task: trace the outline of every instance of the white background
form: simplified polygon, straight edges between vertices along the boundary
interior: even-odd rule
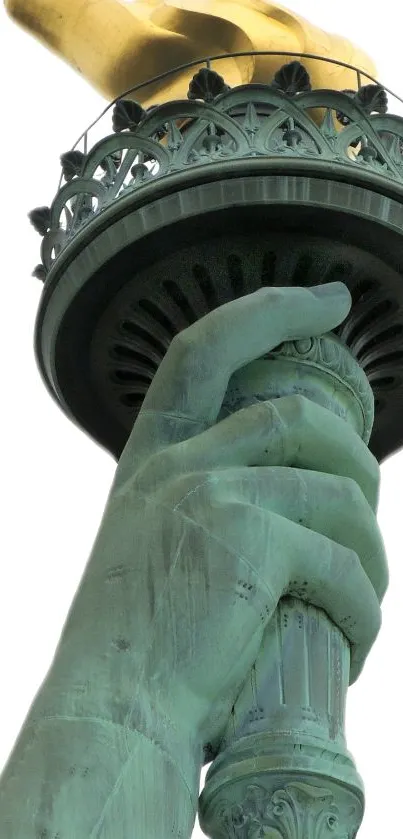
[[[33,355],[33,327],[43,283],[29,276],[39,260],[40,237],[29,224],[26,212],[37,206],[52,202],[59,177],[59,155],[70,148],[82,131],[103,108],[106,102],[78,75],[11,22],[0,7],[1,116],[3,126],[0,134],[1,295],[0,322],[2,485],[0,605],[0,770],[4,766],[30,705],[50,665],[67,612],[81,578],[100,521],[115,468],[114,460],[64,417],[43,386]],[[360,839],[399,835],[403,754],[401,662],[402,628],[401,596],[403,577],[401,550],[403,451],[383,463],[379,519],[390,562],[390,588],[383,605],[383,628],[359,681],[348,693],[347,741],[366,784],[367,804]],[[381,4],[292,0],[287,5],[324,29],[347,36],[371,54],[378,65],[378,80],[403,96],[403,79],[401,57],[403,16],[396,1],[384,0]],[[203,836],[197,826],[193,837]]]

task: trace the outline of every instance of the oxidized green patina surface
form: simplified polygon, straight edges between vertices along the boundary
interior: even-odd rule
[[[62,180],[51,206],[34,209],[30,219],[42,237],[41,262],[33,273],[45,283],[36,325],[36,356],[46,385],[68,416],[120,458],[102,521],[48,673],[34,699],[0,781],[0,839],[190,839],[198,809],[203,830],[214,839],[354,839],[363,816],[363,784],[346,746],[344,728],[347,687],[358,678],[381,625],[380,606],[388,584],[387,560],[376,519],[380,465],[368,446],[383,457],[401,444],[400,416],[403,313],[400,252],[403,211],[403,119],[387,113],[387,95],[381,85],[358,82],[358,90],[312,90],[306,67],[293,60],[265,83],[230,85],[208,66],[195,74],[186,98],[144,108],[132,100],[120,99],[113,110],[113,133],[85,152],[75,148],[62,156]],[[200,768],[212,760],[206,783],[199,800]],[[9,7],[19,18],[27,3],[10,0]],[[41,20],[55,20],[42,5]]]
[[[113,125],[115,133],[104,138],[85,154],[77,149],[62,154],[63,183],[50,207],[40,207],[31,213],[31,220],[43,236],[41,265],[37,266],[36,273],[43,280],[58,256],[78,232],[119,199],[140,196],[144,190],[164,186],[159,183],[179,174],[185,175],[189,183],[202,174],[199,167],[215,167],[221,179],[226,166],[261,158],[266,161],[266,172],[291,170],[293,160],[297,171],[322,177],[336,164],[337,178],[369,185],[379,185],[379,178],[385,179],[384,188],[401,189],[403,185],[403,118],[387,113],[388,101],[384,88],[376,84],[364,85],[357,91],[312,90],[308,73],[298,61],[284,66],[270,83],[241,85],[231,90],[219,74],[205,68],[196,73],[188,91],[188,99],[169,102],[144,110],[140,104],[129,100],[120,100],[113,109]]]
[[[304,358],[316,348],[310,339],[334,329],[347,315],[352,301],[345,285],[339,283],[313,288],[263,288],[213,311],[175,337],[156,374],[121,457],[98,534],[49,671],[31,707],[0,783],[0,835],[12,839],[126,839],[130,835],[153,839],[191,836],[198,802],[200,769],[223,739],[232,748],[227,728],[233,707],[243,708],[241,689],[258,658],[281,597],[296,594],[302,611],[304,600],[325,611],[334,624],[332,650],[341,673],[330,717],[320,716],[321,666],[311,682],[319,715],[300,731],[312,773],[323,774],[323,761],[312,747],[319,730],[327,731],[329,751],[343,752],[343,706],[347,684],[357,678],[381,626],[380,605],[388,579],[383,543],[376,521],[380,467],[365,443],[371,420],[370,394],[356,377],[356,396],[329,376],[329,387],[320,385],[322,405],[312,400],[315,382],[332,356],[316,347],[320,367],[301,379],[311,390],[311,399],[294,391],[243,407],[218,421],[226,395],[232,404],[237,371],[248,377],[248,366],[291,338],[298,342],[291,351]],[[220,804],[211,835],[295,839],[353,836],[363,814],[360,792],[347,752],[344,759],[351,787],[311,776],[310,785],[297,760],[270,790],[256,791],[253,811],[243,782],[235,788],[235,803]],[[296,710],[301,684],[285,686],[287,702]],[[260,834],[258,802],[268,796]],[[287,347],[273,363],[287,364]],[[236,782],[236,759],[226,777]]]

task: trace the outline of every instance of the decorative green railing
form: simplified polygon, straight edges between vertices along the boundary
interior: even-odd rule
[[[32,273],[44,281],[54,262],[74,236],[115,202],[171,175],[188,172],[190,179],[202,167],[261,157],[267,158],[268,167],[281,167],[281,161],[293,159],[315,168],[336,167],[339,176],[352,180],[369,176],[382,179],[396,188],[403,188],[403,118],[388,113],[388,90],[369,76],[370,84],[363,84],[359,69],[346,65],[357,72],[357,90],[312,89],[309,75],[303,64],[295,60],[282,66],[268,84],[245,84],[230,88],[222,77],[211,68],[211,61],[229,57],[224,55],[206,59],[206,66],[198,70],[190,84],[186,99],[169,101],[146,110],[137,102],[126,97],[147,85],[201,61],[189,63],[137,86],[109,105],[100,116],[81,136],[73,148],[61,156],[62,174],[56,196],[49,207],[39,207],[30,213],[31,222],[42,236],[41,262]],[[91,129],[112,111],[113,132],[88,149],[88,136]],[[343,62],[305,54],[298,56],[339,64]]]

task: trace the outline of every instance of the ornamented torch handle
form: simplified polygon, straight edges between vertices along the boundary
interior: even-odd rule
[[[308,604],[298,597],[285,597],[281,601],[273,619],[267,629],[261,649],[251,674],[235,704],[220,751],[207,773],[205,786],[199,800],[199,819],[203,831],[213,839],[344,839],[355,837],[362,821],[364,809],[363,783],[347,750],[344,731],[346,698],[349,681],[350,655],[349,642],[322,610]],[[319,338],[286,343],[266,357],[244,367],[231,378],[220,418],[251,403],[293,393],[301,393],[345,418],[368,444],[374,416],[373,394],[365,374],[344,344],[333,333]]]

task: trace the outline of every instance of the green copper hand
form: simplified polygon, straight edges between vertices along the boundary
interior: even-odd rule
[[[100,529],[47,676],[33,702],[0,782],[0,835],[12,839],[161,839],[191,836],[196,814],[204,746],[223,737],[232,706],[258,655],[264,632],[279,602],[296,578],[306,580],[306,598],[326,612],[351,643],[351,682],[357,677],[381,626],[380,604],[389,580],[384,550],[375,516],[379,485],[379,465],[353,428],[329,410],[295,394],[244,408],[217,423],[231,374],[284,341],[319,336],[342,323],[352,302],[346,286],[337,283],[317,288],[265,288],[222,306],[175,337],[153,380],[118,465]],[[249,598],[239,596],[246,584]]]

